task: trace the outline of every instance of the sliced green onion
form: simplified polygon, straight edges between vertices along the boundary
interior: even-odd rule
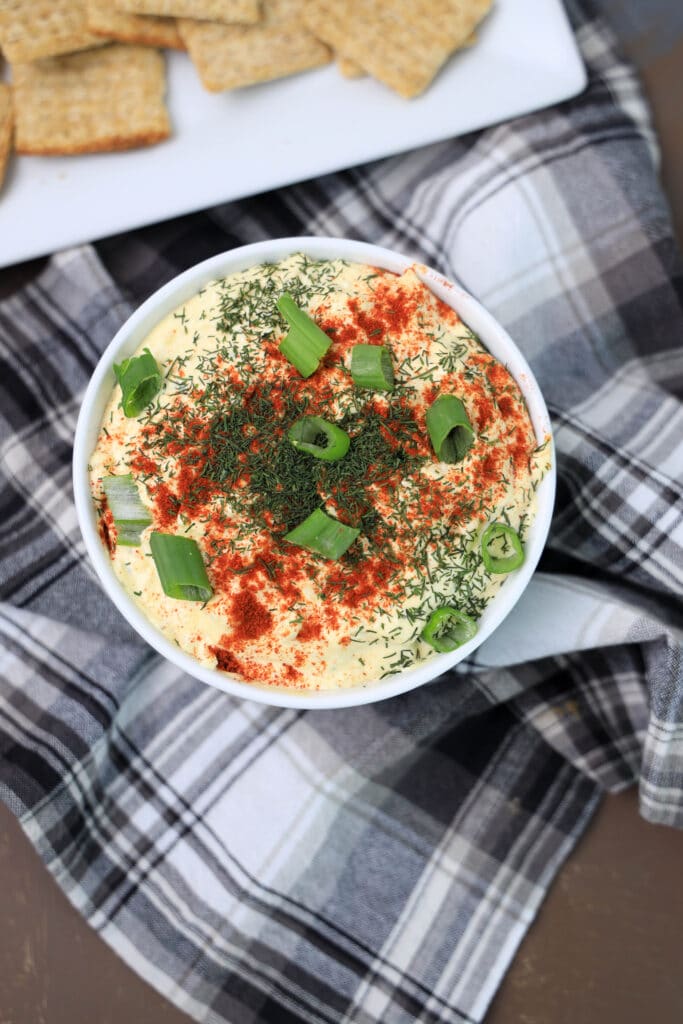
[[[123,546],[138,546],[141,541],[141,532],[152,523],[152,518],[140,498],[136,484],[131,474],[110,476],[103,478],[102,483],[109,507],[112,513],[117,533],[117,543]]]
[[[421,634],[422,638],[438,652],[441,653],[453,651],[474,637],[477,631],[477,624],[471,617],[451,606],[444,606],[434,611],[428,620]]]
[[[288,334],[279,345],[279,349],[305,379],[310,376],[318,369],[320,361],[330,347],[332,341],[318,326],[313,319],[296,305],[289,293],[284,293],[277,301],[278,308],[290,327]]]
[[[337,426],[317,416],[305,416],[296,422],[288,432],[288,438],[296,449],[307,453],[319,459],[327,461],[337,461],[343,458],[349,449],[350,439],[347,433]]]
[[[524,561],[524,550],[520,539],[515,530],[505,524],[496,522],[489,525],[482,535],[481,544],[482,556],[486,569],[492,574],[503,574],[511,572],[521,566]]]
[[[151,551],[164,593],[171,598],[185,600],[207,602],[213,593],[199,547],[193,539],[154,531],[150,538]]]
[[[392,391],[394,386],[394,378],[392,361],[389,349],[384,346],[376,345],[361,344],[354,346],[351,352],[351,373],[354,383],[359,387],[377,390]]]
[[[360,533],[359,529],[348,526],[329,516],[320,509],[316,509],[298,526],[286,534],[284,539],[291,543],[324,556],[329,559],[337,559],[343,555]]]
[[[462,460],[474,441],[474,431],[461,400],[451,395],[440,395],[427,410],[426,420],[431,442],[437,456],[441,462],[452,464]]]
[[[162,384],[162,377],[157,363],[149,349],[145,348],[142,355],[125,359],[119,364],[114,364],[114,372],[122,391],[122,406],[125,416],[134,417],[140,414],[152,401],[161,388]]]

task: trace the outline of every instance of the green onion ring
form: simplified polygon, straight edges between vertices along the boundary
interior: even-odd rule
[[[464,458],[474,441],[474,431],[462,401],[453,395],[439,395],[427,410],[426,420],[431,442],[438,459],[442,462],[452,464],[459,462]]]
[[[304,378],[308,378],[318,369],[320,361],[332,343],[331,339],[322,331],[311,317],[297,306],[289,293],[283,293],[277,301],[279,311],[290,326],[290,330],[279,346],[280,351]]]
[[[316,509],[299,525],[284,536],[286,541],[333,560],[340,558],[360,534],[360,530],[346,525],[328,515],[321,509]]]
[[[422,639],[440,653],[451,652],[466,643],[476,635],[477,625],[474,619],[455,608],[450,606],[443,606],[432,613],[421,633]]]
[[[294,423],[288,432],[288,439],[297,450],[307,453],[318,459],[326,461],[338,461],[346,455],[350,445],[350,439],[348,434],[336,425],[317,416],[305,416]]]
[[[152,523],[152,518],[140,498],[137,486],[131,474],[103,477],[102,486],[113,517],[117,533],[117,544],[124,546],[138,546],[141,541],[141,532]]]
[[[378,345],[359,344],[354,346],[351,352],[351,373],[354,383],[359,387],[375,390],[392,391],[394,386],[394,378],[391,354],[387,347]]]
[[[496,522],[489,525],[484,532],[481,539],[481,546],[482,556],[486,569],[493,574],[503,574],[508,573],[518,568],[523,564],[525,556],[521,540],[515,530],[505,524]],[[493,545],[502,544],[504,551],[511,547],[512,551],[509,555],[495,555],[492,551]]]

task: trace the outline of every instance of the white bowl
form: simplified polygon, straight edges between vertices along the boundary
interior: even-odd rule
[[[356,241],[319,237],[296,237],[258,242],[217,255],[182,273],[147,299],[119,330],[98,363],[84,397],[75,434],[73,472],[76,509],[86,548],[107,595],[137,632],[162,655],[190,675],[233,696],[281,707],[326,709],[352,707],[392,697],[429,682],[469,656],[507,616],[527,586],[540,557],[548,533],[553,507],[556,475],[554,458],[537,491],[537,514],[526,541],[524,565],[512,574],[483,612],[476,637],[453,652],[436,655],[406,671],[351,689],[295,693],[246,684],[218,670],[205,667],[171,643],[142,613],[120,584],[98,534],[95,508],[90,491],[87,465],[95,446],[105,407],[116,384],[112,365],[134,352],[152,329],[165,316],[194,295],[205,283],[267,261],[274,262],[300,251],[313,258],[328,259],[340,258],[373,265],[400,273],[415,262],[387,249]],[[508,334],[474,298],[430,268],[418,266],[419,276],[439,298],[455,309],[463,321],[478,335],[489,351],[510,370],[524,396],[539,443],[552,435],[548,410],[530,368]]]

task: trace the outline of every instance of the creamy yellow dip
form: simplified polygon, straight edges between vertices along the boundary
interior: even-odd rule
[[[345,261],[313,261],[299,253],[278,264],[260,265],[212,283],[154,327],[137,352],[149,348],[161,370],[164,385],[150,406],[135,418],[123,415],[119,386],[112,393],[90,465],[91,487],[115,573],[127,592],[163,634],[206,666],[217,667],[255,685],[313,690],[359,686],[435,655],[420,634],[434,609],[453,606],[476,619],[507,577],[488,573],[481,558],[481,534],[490,522],[506,523],[524,539],[535,510],[535,490],[547,465],[547,450],[538,444],[517,384],[451,309],[434,296],[411,268],[401,275]],[[169,598],[163,593],[150,548],[151,530],[193,538],[200,547],[214,594],[206,604]],[[287,329],[275,303],[287,291],[333,341],[318,370],[305,381],[278,349]],[[461,461],[450,465],[437,460],[424,419],[428,408],[443,393],[462,400],[474,431],[474,443]],[[135,548],[116,545],[116,530],[101,487],[104,477],[131,473],[154,521]],[[339,560],[329,560],[287,542],[284,536],[316,507],[361,531],[359,537]],[[348,454],[337,463],[324,463],[292,448],[286,431],[300,416],[316,414],[343,427],[352,439]],[[351,350],[356,343],[388,346],[396,376],[393,392],[357,388],[350,374]]]

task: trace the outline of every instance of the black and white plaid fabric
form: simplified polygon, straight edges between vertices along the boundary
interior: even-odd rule
[[[470,136],[58,255],[34,283],[0,305],[2,447],[0,451],[0,791],[75,907],[133,968],[195,1019],[208,1022],[352,1022],[479,1022],[554,876],[590,818],[602,792],[639,782],[642,813],[652,821],[683,825],[683,681],[679,641],[683,561],[683,378],[681,276],[667,212],[657,181],[652,131],[633,71],[620,60],[603,25],[585,1],[571,11],[590,74],[589,90],[572,102]],[[546,394],[556,429],[560,491],[549,544],[540,571],[516,611],[466,668],[401,698],[352,710],[300,713],[236,701],[179,673],[140,642],[103,595],[88,565],[76,522],[70,484],[71,445],[80,396],[99,355],[133,305],[181,269],[218,251],[261,238],[305,233],[363,238],[396,248],[457,278],[500,318],[527,355]]]

